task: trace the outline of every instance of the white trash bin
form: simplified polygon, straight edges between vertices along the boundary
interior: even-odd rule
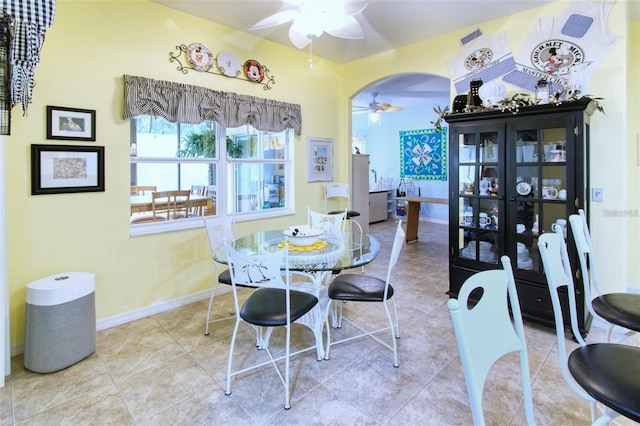
[[[94,273],[80,272],[69,272],[42,278],[27,284],[24,354],[24,365],[27,369],[41,373],[54,372],[75,364],[96,351],[95,278]]]

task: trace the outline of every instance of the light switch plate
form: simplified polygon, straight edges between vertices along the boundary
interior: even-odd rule
[[[592,201],[595,202],[603,202],[604,195],[603,194],[603,189],[601,188],[594,188],[596,187],[592,188]]]

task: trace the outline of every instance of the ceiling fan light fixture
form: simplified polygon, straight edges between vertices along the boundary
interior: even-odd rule
[[[288,22],[293,21],[289,31],[289,37],[291,41],[297,48],[301,49],[308,45],[311,41],[319,37],[325,32],[335,37],[350,39],[361,39],[365,37],[359,22],[353,17],[362,12],[367,5],[368,1],[349,1],[295,0],[283,0],[290,7],[265,18],[253,25],[249,30],[258,30],[280,25]]]
[[[380,125],[381,123],[381,116],[380,112],[369,112],[368,115],[368,124],[371,125],[376,125],[374,124]]]
[[[302,12],[294,21],[294,25],[298,26],[298,30],[302,32],[308,39],[313,40],[321,36],[326,28],[325,16],[323,15],[315,16],[310,13]]]

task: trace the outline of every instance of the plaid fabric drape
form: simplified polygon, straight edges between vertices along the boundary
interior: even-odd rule
[[[299,105],[228,92],[217,91],[201,87],[166,81],[155,80],[143,77],[124,75],[125,99],[124,118],[131,118],[141,115],[159,116],[171,122],[197,124],[206,121],[214,121],[226,127],[231,128],[249,124],[262,131],[278,132],[289,128],[294,130],[297,134],[301,134],[301,110]]]
[[[2,13],[13,18],[13,36],[11,43],[9,62],[11,68],[10,93],[10,101],[11,107],[21,103],[24,114],[32,100],[32,92],[35,85],[34,77],[36,66],[40,59],[40,54],[44,41],[46,29],[52,25],[56,6],[55,0],[1,0]]]

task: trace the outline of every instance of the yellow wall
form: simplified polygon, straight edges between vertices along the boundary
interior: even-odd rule
[[[203,229],[129,238],[129,121],[123,119],[123,74],[138,75],[301,104],[303,117],[303,134],[295,137],[295,176],[297,182],[306,182],[306,137],[311,136],[330,138],[342,143],[347,133],[343,118],[346,107],[341,97],[342,67],[315,57],[313,72],[308,69],[308,53],[274,44],[147,1],[101,1],[83,2],[59,0],[54,25],[47,33],[41,60],[36,71],[37,88],[27,115],[23,117],[19,108],[14,109],[12,135],[6,139],[7,206],[11,343],[23,342],[25,286],[34,279],[65,271],[80,270],[96,273],[97,318],[102,319],[210,288],[213,281],[211,262]],[[30,143],[59,143],[46,140],[45,113],[47,105],[92,109],[97,111],[97,141],[92,144],[105,146],[106,192],[30,196]],[[270,91],[249,82],[192,71],[185,75],[176,70],[176,63],[169,63],[169,52],[175,52],[175,45],[203,42],[215,53],[229,49],[242,60],[255,59],[269,67],[277,82]],[[240,232],[258,227],[282,228],[293,220],[306,221],[307,206],[319,209],[322,205],[321,183],[313,183],[298,192],[295,198],[296,218],[288,217],[238,225]],[[334,178],[347,180],[348,158],[336,154]]]
[[[19,108],[14,109],[12,136],[6,138],[7,214],[11,344],[23,342],[25,286],[34,279],[64,271],[81,270],[96,273],[97,318],[103,319],[208,289],[213,278],[203,229],[129,238],[129,120],[122,120],[123,73],[270,98],[302,105],[303,134],[295,139],[296,215],[239,225],[240,231],[286,226],[293,220],[306,220],[306,206],[321,208],[321,183],[306,184],[306,137],[313,136],[335,139],[334,180],[348,180],[350,145],[348,98],[375,80],[397,73],[420,72],[448,76],[446,61],[457,52],[459,38],[473,27],[343,66],[314,57],[314,71],[308,70],[308,53],[269,42],[145,1],[59,1],[53,28],[48,30],[41,61],[36,72],[37,87],[27,116],[22,116]],[[592,92],[605,98],[606,115],[594,115],[592,185],[605,188],[605,203],[592,206],[592,227],[599,254],[605,257],[599,272],[614,282],[623,282],[632,263],[624,248],[634,250],[637,237],[621,238],[619,232],[638,231],[638,218],[604,219],[602,209],[638,208],[638,195],[625,185],[621,195],[615,195],[622,182],[638,182],[638,168],[622,155],[635,146],[635,137],[626,134],[638,130],[638,106],[628,127],[626,111],[633,111],[623,82],[638,75],[638,63],[627,69],[627,23],[624,8],[615,5],[608,26],[622,38],[589,84]],[[106,192],[94,193],[30,196],[30,143],[57,143],[45,139],[45,112],[47,104],[97,110],[97,144],[106,146]],[[214,52],[230,50],[242,60],[256,59],[269,67],[277,82],[271,91],[243,81],[195,72],[182,75],[168,59],[177,44],[204,43]],[[533,17],[554,14],[567,3],[559,2],[529,12],[479,25],[487,35],[506,30],[513,50],[523,42]],[[632,29],[637,40],[639,31],[637,22]],[[640,49],[637,44],[631,48],[637,58]],[[435,117],[424,117],[426,124]]]

